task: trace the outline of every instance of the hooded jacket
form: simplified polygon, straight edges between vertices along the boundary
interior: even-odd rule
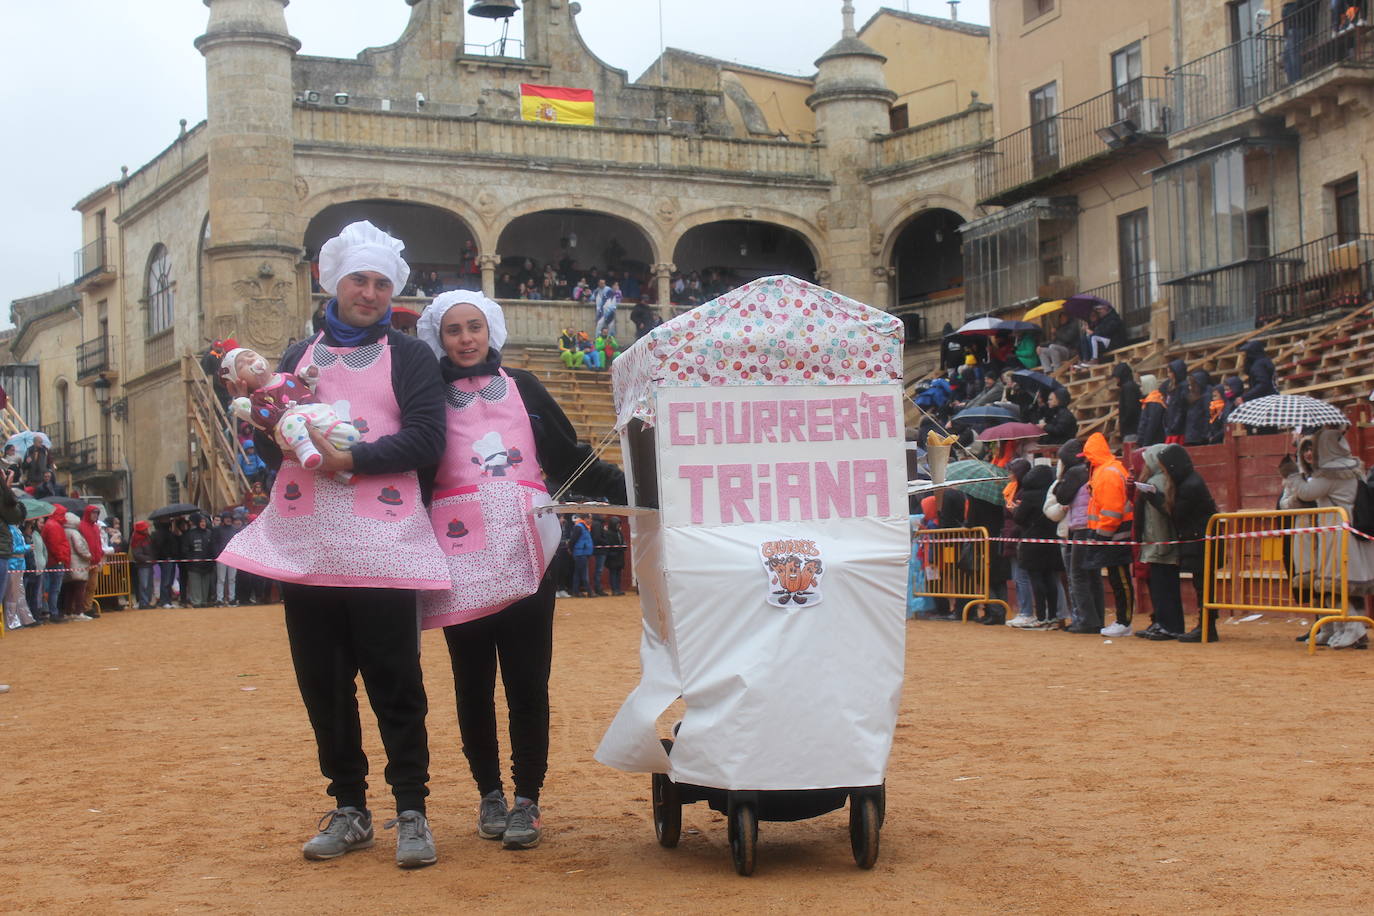
[[[1059,522],[1058,531],[1060,537],[1067,537],[1072,531],[1085,529],[1087,516],[1089,469],[1082,455],[1083,443],[1076,439],[1071,439],[1060,447],[1058,454],[1059,464],[1059,476],[1045,499],[1044,510],[1049,519]]]
[[[141,520],[134,523],[131,541],[131,555],[136,567],[148,567],[153,566],[157,558],[154,548],[150,530],[151,526],[146,520]]]
[[[59,505],[42,525],[41,536],[48,553],[48,566],[53,569],[70,567],[71,549],[66,535],[65,522],[68,510]]]
[[[1206,546],[1200,539],[1205,537],[1208,521],[1218,510],[1208,486],[1202,476],[1196,472],[1190,455],[1186,449],[1175,444],[1167,446],[1159,453],[1159,462],[1172,482],[1173,500],[1170,518],[1179,539],[1192,542],[1179,545],[1179,562],[1186,569],[1200,571]]]
[[[1088,527],[1100,538],[1110,538],[1122,531],[1129,531],[1134,518],[1133,509],[1127,494],[1128,475],[1125,468],[1112,452],[1102,433],[1094,433],[1085,441],[1084,454],[1092,470],[1089,483],[1090,493],[1088,512]]]
[[[1135,433],[1140,421],[1142,396],[1140,387],[1136,382],[1133,371],[1127,363],[1119,362],[1114,366],[1112,374],[1118,385],[1118,423],[1123,437]]]
[[[75,581],[85,581],[89,578],[93,556],[90,546],[85,535],[81,530],[81,520],[73,514],[67,514],[64,519],[64,535],[68,543],[70,560],[68,578]],[[97,557],[95,562],[100,562]]]
[[[1278,393],[1275,383],[1276,367],[1260,341],[1252,340],[1243,345],[1240,350],[1244,355],[1244,370],[1248,384],[1241,396],[1246,401]]]
[[[1067,391],[1061,388],[1053,391],[1060,403],[1057,407],[1046,406],[1042,414],[1044,434],[1039,441],[1046,444],[1061,444],[1075,437],[1078,430],[1078,422],[1068,406],[1069,398]]]
[[[103,563],[104,553],[104,547],[98,524],[99,507],[94,505],[88,505],[83,511],[79,527],[87,542],[90,552],[92,564],[97,566]]]
[[[1185,436],[1187,413],[1187,382],[1188,372],[1186,364],[1183,359],[1176,359],[1169,363],[1168,368],[1171,378],[1164,420],[1164,436]]]
[[[1117,349],[1122,342],[1124,334],[1124,325],[1118,312],[1113,308],[1107,310],[1092,326],[1092,335],[1105,338],[1109,341],[1103,352]]]
[[[1046,516],[1043,510],[1045,500],[1054,482],[1054,471],[1050,468],[1042,465],[1031,468],[1022,479],[1017,495],[1017,502],[1012,514],[1024,538],[1039,539],[1055,539],[1057,534],[1055,521]],[[1059,547],[1055,544],[1043,544],[1022,542],[1017,545],[1017,560],[1024,568],[1039,570],[1062,570]]]
[[[1196,369],[1190,374],[1186,399],[1187,404],[1184,431],[1184,440],[1187,445],[1207,445],[1211,438],[1211,424],[1210,407],[1212,399],[1212,388],[1210,376],[1204,369]]]
[[[1172,484],[1160,461],[1160,454],[1163,450],[1177,446],[1154,445],[1145,449],[1142,456],[1146,474],[1146,482],[1156,488],[1152,494],[1137,489],[1135,512],[1138,539],[1145,542],[1140,551],[1141,562],[1165,565],[1177,565],[1179,561],[1178,545],[1166,543],[1177,539],[1175,527],[1169,515],[1167,493],[1172,490]]]
[[[1137,444],[1141,447],[1162,443],[1165,436],[1164,430],[1167,407],[1166,392],[1154,384],[1154,376],[1142,376],[1147,392],[1140,402],[1138,423],[1135,429]]]

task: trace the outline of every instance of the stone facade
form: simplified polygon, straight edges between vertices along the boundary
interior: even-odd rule
[[[311,293],[311,244],[343,217],[408,210],[417,222],[439,218],[453,238],[414,240],[414,252],[448,252],[469,237],[481,254],[483,287],[493,293],[501,260],[543,231],[541,259],[554,257],[561,220],[617,225],[614,242],[643,264],[663,303],[678,259],[747,266],[770,263],[753,230],[763,227],[793,266],[846,295],[896,310],[931,307],[924,293],[899,294],[895,266],[917,264],[926,238],[911,228],[933,212],[957,221],[977,216],[973,169],[978,148],[991,140],[991,110],[972,95],[987,84],[987,29],[885,11],[858,32],[849,3],[842,3],[843,34],[806,80],[672,50],[638,80],[596,58],[578,35],[575,1],[524,0],[524,56],[473,56],[464,45],[465,0],[411,0],[411,22],[397,41],[344,60],[302,56],[288,30],[286,0],[208,0],[208,28],[195,42],[206,61],[208,116],[146,165],[83,202],[85,244],[103,232],[113,249],[114,281],[80,294],[80,332],[20,327],[27,353],[66,351],[106,330],[114,357],[94,378],[108,380],[118,408],[111,422],[132,481],[106,480],[105,495],[129,500],[126,517],[141,515],[166,500],[168,476],[182,483],[196,446],[187,439],[179,358],[227,335],[272,355],[305,332],[316,298]],[[521,122],[518,115],[521,82],[594,89],[597,126],[573,127]],[[529,343],[551,340],[566,307],[519,307]],[[888,59],[861,40],[870,31],[885,48],[929,47],[931,64]],[[893,132],[888,112],[899,94],[932,120]],[[951,275],[920,287],[942,290],[941,309],[959,308],[959,278]],[[939,61],[961,60],[954,86],[940,89]],[[170,292],[157,286],[156,268],[170,264]],[[42,423],[57,409],[44,399]]]

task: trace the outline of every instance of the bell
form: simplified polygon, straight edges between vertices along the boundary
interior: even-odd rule
[[[469,14],[478,17],[496,20],[510,18],[518,11],[516,0],[475,0],[468,10]]]

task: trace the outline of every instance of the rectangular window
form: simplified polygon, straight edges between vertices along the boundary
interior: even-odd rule
[[[890,110],[890,130],[893,132],[901,131],[909,127],[909,110],[906,104],[894,105]]]
[[[1055,7],[1055,0],[1023,0],[1023,22],[1028,23],[1041,16],[1053,11]]]
[[[1118,217],[1118,248],[1121,291],[1119,307],[1130,338],[1135,339],[1148,333],[1152,295],[1150,269],[1149,218],[1148,209],[1142,208]]]
[[[1255,260],[1261,260],[1267,258],[1271,255],[1270,234],[1270,214],[1267,207],[1247,212],[1247,244],[1248,258]]]
[[[1334,208],[1336,233],[1338,237],[1338,243],[1342,244],[1354,240],[1360,233],[1358,178],[1353,177],[1331,185]]]
[[[1031,128],[1032,164],[1035,177],[1040,177],[1058,170],[1059,164],[1059,151],[1057,93],[1057,83],[1051,83],[1031,91],[1029,97]]]
[[[1138,110],[1141,97],[1143,69],[1141,47],[1141,43],[1138,41],[1112,54],[1111,62],[1112,68],[1113,89],[1117,110],[1116,120],[1130,118],[1136,121],[1139,127],[1140,115]]]

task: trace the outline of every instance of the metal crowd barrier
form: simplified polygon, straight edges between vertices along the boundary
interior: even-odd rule
[[[95,579],[90,592],[91,604],[89,612],[100,617],[99,598],[118,597],[132,598],[130,554],[120,552],[107,555],[104,564],[95,574]]]
[[[913,590],[912,596],[949,599],[969,599],[962,609],[962,620],[966,622],[971,608],[978,605],[1000,605],[1006,614],[1011,610],[1005,601],[990,596],[990,543],[987,528],[972,528],[930,529],[918,530],[912,536],[922,550],[920,554],[925,576],[925,590]]]
[[[1316,653],[1316,632],[1328,622],[1360,621],[1374,627],[1374,619],[1349,613],[1348,567],[1350,534],[1344,527],[1349,521],[1346,511],[1338,507],[1309,509],[1248,511],[1216,514],[1209,520],[1205,553],[1203,605],[1206,609],[1264,613],[1312,614],[1316,617],[1308,638],[1308,653]],[[1208,628],[1203,627],[1203,641],[1207,642]],[[1315,528],[1336,529],[1320,531],[1305,530]]]

